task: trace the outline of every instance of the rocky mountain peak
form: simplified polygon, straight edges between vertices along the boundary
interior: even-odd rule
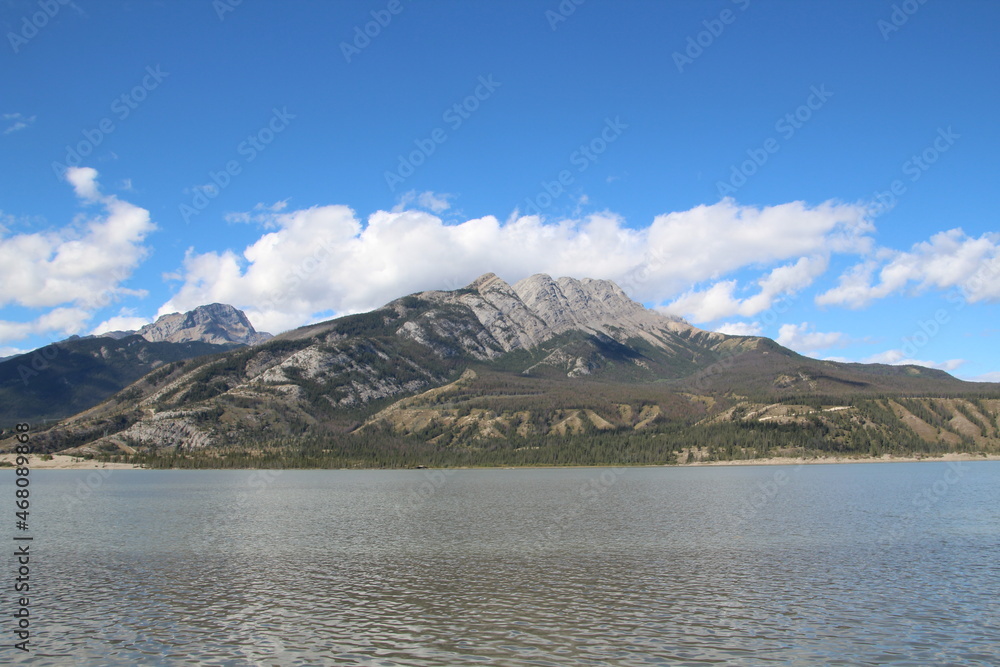
[[[215,303],[195,308],[187,313],[174,313],[162,316],[153,323],[143,327],[135,333],[152,342],[177,342],[200,341],[214,344],[237,343],[252,345],[270,339],[272,334],[256,331],[244,313],[230,305]]]
[[[525,304],[552,328],[558,332],[574,329],[599,329],[606,325],[623,325],[629,323],[637,324],[641,321],[645,322],[651,314],[640,304],[632,300],[614,283],[608,280],[582,279],[563,277],[556,280],[545,274],[535,274],[516,283],[513,289]]]
[[[531,348],[550,338],[572,330],[576,330],[609,336],[621,342],[637,336],[647,340],[656,346],[666,345],[665,340],[675,333],[690,333],[696,330],[685,322],[647,309],[641,304],[634,301],[617,285],[609,280],[563,277],[555,279],[546,274],[536,274],[511,285],[492,273],[486,273],[472,282],[465,289],[447,293],[436,293],[438,298],[456,301],[471,309],[502,351]]]
[[[520,301],[519,296],[511,285],[491,272],[482,275],[470,284],[467,289],[473,290],[477,292],[485,299],[496,304],[499,301]]]
[[[480,292],[488,291],[492,288],[498,287],[505,288],[511,288],[506,282],[499,278],[496,274],[489,272],[480,276],[466,287],[466,288]]]

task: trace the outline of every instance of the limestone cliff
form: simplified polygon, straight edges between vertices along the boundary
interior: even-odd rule
[[[271,334],[256,331],[244,313],[230,305],[216,303],[195,308],[187,313],[175,313],[162,316],[153,323],[142,327],[136,333],[151,342],[178,342],[199,341],[213,344],[234,343],[253,345],[272,338]]]

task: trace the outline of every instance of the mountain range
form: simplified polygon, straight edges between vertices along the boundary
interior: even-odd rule
[[[255,331],[243,312],[223,303],[199,307],[189,312],[168,314],[136,331],[115,331],[98,336],[72,337],[26,354],[0,360],[0,424],[8,425],[16,421],[32,423],[66,417],[96,405],[163,364],[218,353],[268,340],[272,335]]]
[[[610,281],[534,275],[511,285],[490,272],[458,291],[419,291],[375,310],[304,327],[218,355],[169,361],[111,398],[36,435],[33,442],[46,450],[181,466],[375,466],[491,464],[650,463],[819,452],[877,455],[907,452],[994,451],[1000,443],[1000,385],[959,381],[945,372],[922,367],[840,363],[806,358],[766,338],[708,332],[641,306]],[[175,319],[154,325],[156,336],[176,337]]]

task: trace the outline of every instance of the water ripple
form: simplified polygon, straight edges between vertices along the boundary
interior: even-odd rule
[[[933,484],[943,472],[933,464],[825,467],[803,470],[749,521],[734,528],[731,517],[774,472],[768,469],[629,469],[598,498],[579,493],[599,470],[459,471],[416,507],[405,500],[423,479],[418,472],[288,472],[252,494],[245,490],[246,473],[126,472],[112,475],[84,506],[67,513],[55,503],[38,511],[44,536],[33,562],[40,584],[33,610],[38,650],[22,663],[36,665],[491,665],[924,665],[993,665],[1000,662],[1000,631],[995,600],[1000,598],[998,502],[1000,466],[983,463],[964,477],[963,486],[900,530],[897,523],[911,512],[912,489]],[[39,492],[54,498],[76,483],[71,475],[39,475]]]

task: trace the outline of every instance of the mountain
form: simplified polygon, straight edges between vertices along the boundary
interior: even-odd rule
[[[214,354],[261,342],[270,338],[270,334],[256,332],[243,313],[229,305],[214,304],[197,308],[187,313],[166,315],[136,332],[114,332],[110,335],[82,338],[77,336],[26,354],[0,361],[0,424],[8,425],[16,421],[32,423],[69,416],[96,405],[163,364]]]
[[[641,306],[610,281],[534,275],[512,285],[488,273],[461,290],[421,292],[397,299],[373,311],[303,327],[221,356],[167,363],[109,400],[34,437],[35,447],[78,454],[142,457],[159,465],[358,465],[669,462],[684,458],[735,458],[807,450],[872,454],[903,451],[994,450],[999,444],[1000,385],[962,382],[943,372],[916,366],[846,364],[808,359],[766,338],[708,332]]]
[[[103,336],[119,339],[132,335],[138,335],[150,342],[168,342],[172,343],[201,342],[219,345],[233,343],[244,345],[254,345],[272,338],[272,334],[256,331],[244,313],[231,305],[215,303],[210,305],[200,306],[186,313],[174,313],[162,316],[152,323],[143,327],[137,331],[122,331],[106,332]]]

